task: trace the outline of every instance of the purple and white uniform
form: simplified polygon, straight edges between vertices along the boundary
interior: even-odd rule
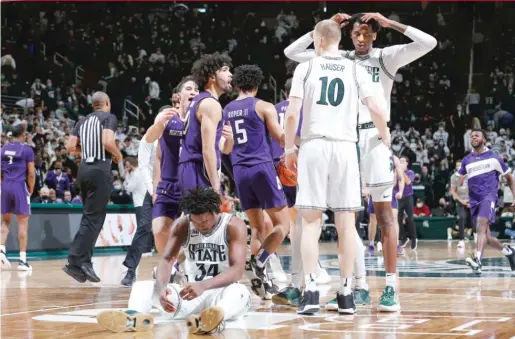
[[[27,163],[34,162],[35,155],[31,147],[19,142],[10,142],[1,148],[1,172],[2,176],[1,191],[1,211],[2,215],[10,213],[17,215],[22,215],[26,216],[31,214],[30,205],[30,196],[26,182],[27,178]]]
[[[272,138],[270,138],[272,154],[275,166],[279,164],[281,156],[284,154],[284,150],[276,140]],[[285,100],[275,105],[276,110],[278,114],[278,118],[280,126],[284,129],[285,117],[286,111],[289,104],[289,100]],[[286,199],[289,209],[295,205],[297,188],[290,186],[282,186],[286,197]],[[299,124],[296,135],[300,137],[300,132],[302,124],[302,111],[301,109]]]
[[[156,200],[154,205],[152,218],[165,217],[175,219],[180,215],[179,206],[179,201],[181,197],[181,190],[179,182],[179,160],[183,135],[184,123],[179,116],[175,116],[169,120],[161,137],[159,140],[159,144],[161,152],[161,161],[160,165],[161,173],[161,180],[157,186],[156,191]]]
[[[267,209],[286,206],[285,196],[275,168],[269,143],[270,136],[264,121],[260,118],[255,110],[256,103],[261,99],[249,97],[244,99],[231,101],[224,109],[224,119],[230,122],[234,136],[234,145],[231,158],[235,183],[242,209],[246,210],[256,208]]]
[[[204,166],[202,148],[201,123],[197,118],[197,112],[199,104],[203,99],[210,98],[215,98],[208,92],[202,92],[193,98],[188,109],[188,120],[185,127],[185,136],[183,140],[182,148],[179,160],[179,175],[180,185],[182,192],[196,188],[211,187],[209,179]],[[221,163],[221,153],[218,146],[221,136],[224,123],[223,118],[218,124],[216,132],[215,149],[217,156],[217,167],[219,170]]]
[[[495,222],[495,209],[497,205],[498,198],[499,178],[499,174],[504,175],[510,172],[510,169],[498,155],[489,149],[485,149],[480,155],[474,152],[469,153],[463,160],[460,168],[457,172],[458,176],[466,176],[468,181],[470,210],[473,223],[477,227],[477,218],[482,217],[487,218],[491,224]]]

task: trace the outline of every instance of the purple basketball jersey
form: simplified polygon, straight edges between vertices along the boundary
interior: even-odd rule
[[[181,146],[183,138],[184,123],[179,116],[175,116],[169,120],[163,132],[162,136],[159,140],[159,143],[161,151],[161,180],[168,182],[178,182],[178,173],[179,159],[181,151]]]
[[[245,166],[249,166],[261,163],[273,161],[270,148],[269,141],[270,136],[264,121],[260,118],[255,110],[256,103],[261,100],[253,97],[249,97],[244,99],[231,101],[224,109],[224,119],[230,122],[234,137],[234,145],[231,156],[232,164],[234,166],[240,165]]]
[[[12,213],[18,215],[30,215],[30,195],[26,184],[27,176],[27,163],[34,162],[34,153],[31,147],[19,142],[11,142],[1,148],[1,164],[2,182],[1,186],[2,190],[1,199],[1,213],[4,214]]]
[[[201,129],[201,124],[197,117],[198,106],[203,99],[210,98],[215,98],[208,92],[202,92],[193,98],[193,99],[188,108],[188,121],[186,122],[184,130],[185,134],[183,141],[181,153],[179,159],[179,163],[192,162],[203,162]],[[224,123],[222,119],[218,124],[216,133],[215,146],[218,162],[218,169],[220,166],[220,151],[218,147],[219,140],[220,140]]]
[[[278,118],[280,126],[284,129],[286,111],[289,104],[289,100],[285,100],[275,105],[276,110],[278,114]],[[274,161],[279,161],[284,152],[284,150],[276,140],[270,137],[270,139],[272,154]],[[300,116],[299,125],[297,131],[297,136],[301,136],[300,135],[303,117],[302,111],[301,109]]]

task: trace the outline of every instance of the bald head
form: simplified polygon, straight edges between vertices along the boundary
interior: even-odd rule
[[[98,91],[99,92],[95,92],[92,96],[92,106],[95,111],[104,111],[109,112],[110,110],[110,101],[108,96],[106,93]]]
[[[316,36],[325,40],[327,44],[332,44],[339,43],[341,39],[341,30],[339,24],[332,20],[321,20],[315,27],[315,34]]]

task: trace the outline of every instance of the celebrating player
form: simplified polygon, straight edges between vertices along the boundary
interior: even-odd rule
[[[301,144],[298,160],[298,190],[295,207],[302,210],[302,259],[305,277],[306,288],[297,312],[301,314],[311,314],[319,310],[319,293],[315,283],[318,255],[318,236],[321,225],[322,212],[328,208],[334,211],[336,228],[338,232],[340,273],[341,277],[340,292],[337,297],[339,313],[355,313],[355,307],[351,290],[352,275],[356,249],[355,211],[361,210],[361,183],[359,170],[358,139],[356,130],[358,115],[358,100],[363,100],[370,110],[373,119],[378,127],[382,141],[388,146],[390,142],[390,134],[385,122],[386,112],[378,109],[384,100],[381,96],[373,96],[374,92],[371,79],[364,68],[341,56],[338,47],[341,37],[340,25],[331,20],[324,20],[317,24],[314,31],[314,40],[316,57],[297,66],[294,74],[289,104],[286,115],[285,149],[286,165],[294,171],[297,167],[297,150],[294,143],[295,133],[298,127],[301,105],[303,109],[303,123],[301,129]]]
[[[231,83],[232,75],[230,71],[231,59],[226,55],[216,53],[204,55],[193,64],[192,75],[202,92],[194,97],[188,109],[188,120],[185,127],[185,136],[180,157],[179,172],[180,185],[183,192],[190,189],[200,187],[211,187],[220,193],[220,180],[218,171],[220,167],[220,152],[227,154],[232,150],[232,140],[227,138],[231,135],[226,128],[225,138],[222,137],[223,123],[222,108],[218,100],[219,96],[231,90]]]
[[[252,268],[256,275],[252,281],[252,288],[255,293],[262,298],[269,299],[268,292],[270,287],[264,273],[265,266],[269,258],[281,245],[289,230],[289,217],[284,192],[275,168],[268,140],[269,134],[276,140],[282,143],[284,139],[283,130],[279,124],[276,110],[272,104],[256,98],[257,91],[263,79],[263,73],[257,65],[243,65],[236,68],[233,77],[233,84],[238,90],[239,96],[225,107],[224,112],[225,119],[230,122],[233,131],[234,145],[231,156],[235,183],[241,206],[248,218],[250,225],[258,230],[258,234],[264,235],[264,240],[256,256],[252,255],[250,262]],[[274,226],[273,230],[268,234],[265,229],[263,210],[269,215]]]
[[[13,213],[16,216],[18,224],[18,236],[20,251],[20,256],[18,270],[28,271],[33,268],[28,264],[26,256],[28,227],[29,218],[31,213],[30,206],[30,197],[33,193],[35,182],[35,174],[34,153],[31,147],[25,144],[26,131],[23,124],[17,124],[12,129],[12,140],[1,148],[1,208],[2,220],[0,254],[2,269],[10,269],[10,264],[6,255],[6,242]]]
[[[246,227],[243,221],[237,217],[220,212],[221,199],[217,192],[210,188],[199,188],[188,192],[181,198],[181,209],[189,214],[175,221],[163,257],[160,261],[156,281],[146,281],[136,282],[132,289],[128,306],[131,311],[103,311],[97,317],[98,321],[103,327],[116,332],[122,332],[126,330],[148,330],[153,324],[152,316],[148,314],[154,305],[166,319],[186,319],[189,333],[205,334],[216,330],[222,321],[235,319],[244,315],[250,307],[251,297],[247,287],[237,282],[241,277],[245,268],[246,246]],[[175,284],[168,284],[171,271],[181,247],[186,254],[185,265],[189,283],[182,288]]]
[[[485,247],[487,244],[500,251],[506,256],[509,261],[512,272],[515,272],[515,249],[509,245],[503,246],[498,239],[491,235],[490,224],[495,223],[495,210],[497,206],[498,198],[499,174],[505,177],[512,193],[515,195],[515,182],[510,172],[510,169],[496,153],[485,147],[486,139],[486,132],[480,129],[473,129],[471,135],[471,144],[474,150],[464,158],[458,171],[457,175],[461,177],[461,181],[465,180],[465,175],[468,181],[469,195],[469,201],[472,220],[476,228],[477,236],[477,247],[475,255],[466,259],[466,262],[476,274],[481,274],[482,264],[481,260]]]
[[[330,18],[343,26],[350,24],[352,40],[356,51],[340,51],[341,55],[354,60],[359,64],[365,66],[377,91],[382,91],[387,104],[387,121],[390,121],[390,96],[395,74],[399,68],[408,64],[428,53],[438,44],[435,38],[417,29],[386,18],[378,13],[361,13],[351,16],[344,14],[338,14]],[[377,126],[373,123],[371,115],[366,106],[360,103],[359,108],[359,120],[361,165],[366,182],[373,200],[378,224],[382,227],[383,248],[385,260],[386,284],[378,309],[382,311],[397,311],[401,309],[395,293],[396,281],[398,222],[394,219],[391,205],[394,174],[391,162],[391,152],[380,140]],[[413,43],[391,46],[383,49],[372,47],[380,27],[395,29],[413,40]],[[285,49],[285,55],[290,59],[301,62],[311,59],[316,54],[306,48],[313,42],[313,32],[310,32],[293,43]],[[416,246],[415,239],[411,246]]]

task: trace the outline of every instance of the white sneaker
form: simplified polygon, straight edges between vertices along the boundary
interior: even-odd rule
[[[18,269],[20,271],[31,271],[32,269],[31,265],[29,265],[28,262],[24,262],[20,260],[19,262]]]
[[[268,264],[268,274],[270,279],[275,283],[286,283],[289,281],[287,276],[282,267],[281,264],[279,257],[275,254],[274,254],[269,257]]]
[[[1,251],[0,253],[0,257],[1,265],[2,270],[10,270],[11,268],[10,262],[9,261],[7,257],[5,252]]]
[[[315,281],[317,285],[323,285],[328,284],[331,282],[331,278],[326,269],[322,268],[319,268],[318,267]]]
[[[465,246],[464,240],[460,240],[457,246],[457,248],[464,248]]]
[[[377,250],[378,254],[380,252],[382,252],[382,244],[383,243],[379,242],[377,244]]]

